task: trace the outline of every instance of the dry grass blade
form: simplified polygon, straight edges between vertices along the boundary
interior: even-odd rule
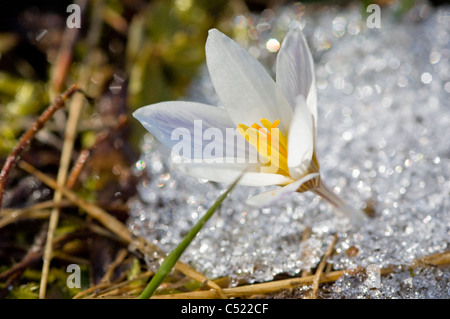
[[[254,295],[263,295],[279,291],[285,289],[291,289],[306,285],[311,285],[315,278],[314,274],[313,276],[294,278],[263,283],[237,287],[231,288],[224,288],[223,291],[227,298],[246,297]],[[215,299],[221,297],[214,291],[195,291],[191,292],[167,295],[160,295],[151,297],[157,299]],[[345,274],[345,271],[335,271],[321,277],[320,283],[335,281],[340,277]]]
[[[49,187],[60,190],[61,192],[68,200],[82,209],[92,217],[100,222],[106,228],[114,233],[123,241],[128,244],[141,241],[141,246],[149,247],[154,251],[162,252],[157,246],[156,246],[147,242],[141,238],[134,240],[128,228],[121,222],[96,205],[87,202],[81,199],[73,192],[64,187],[58,185],[56,181],[38,170],[31,165],[23,161],[19,162],[19,167],[38,178]],[[179,262],[175,265],[175,269],[181,272],[187,276],[199,282],[204,283],[211,288],[217,290],[220,297],[222,289],[216,284],[208,279],[203,275],[190,267],[183,263]]]
[[[51,94],[58,94],[60,90],[63,85],[68,73],[73,57],[73,49],[76,43],[79,34],[80,28],[66,28],[63,35],[61,44],[56,61],[51,73]],[[87,0],[79,0],[75,2],[80,8],[83,15],[86,8]]]
[[[66,124],[65,137],[57,177],[57,183],[61,186],[65,185],[69,169],[70,162],[77,133],[77,128],[84,100],[82,96],[76,96],[71,102],[68,120]],[[88,32],[87,40],[88,52],[81,66],[79,78],[79,83],[82,88],[88,88],[89,83],[93,66],[92,52],[100,38],[101,32],[101,20],[96,17],[104,11],[104,0],[93,2],[91,25]],[[41,299],[45,298],[47,281],[50,266],[54,233],[58,223],[59,217],[59,208],[54,208],[51,213],[49,224],[48,236],[45,248],[43,261],[42,274],[40,285],[39,296]],[[54,201],[59,202],[62,198],[62,193],[57,189],[54,194]]]
[[[99,143],[106,140],[110,136],[113,131],[116,131],[125,125],[128,119],[126,115],[122,115],[118,118],[117,122],[111,130],[103,131],[97,135],[96,139],[93,145],[89,149],[85,149],[81,151],[67,179],[66,188],[70,189],[74,186],[82,169],[84,166],[93,149],[98,146]]]
[[[81,208],[94,218],[104,225],[108,229],[115,233],[117,235],[124,241],[129,244],[132,240],[132,237],[129,231],[124,224],[115,218],[99,207],[93,204],[87,202],[81,199],[73,192],[64,187],[59,186],[57,182],[43,173],[33,167],[33,166],[23,161],[19,163],[20,168],[24,169],[24,170],[38,178],[48,186],[56,190],[58,190],[70,201]]]
[[[66,200],[64,200],[57,204],[53,200],[49,200],[47,201],[41,202],[25,208],[17,209],[6,209],[6,208],[0,211],[0,217],[5,217],[11,214],[16,214],[28,212],[36,210],[50,209],[56,206],[63,207],[65,207],[73,204]]]
[[[31,206],[26,208],[18,209],[3,209],[0,213],[0,229],[10,224],[18,221],[24,218],[42,218],[42,216],[49,216],[47,209],[52,208],[56,206],[61,207],[72,205],[69,201],[63,201],[59,203],[55,203],[54,201],[45,201],[47,202],[42,202]]]
[[[313,298],[316,298],[319,287],[320,279],[323,273],[324,268],[327,263],[328,259],[331,255],[333,251],[338,239],[338,235],[334,235],[332,241],[324,255],[318,267],[314,276],[315,277],[313,283],[313,290],[312,294]]]
[[[131,279],[118,283],[113,284],[105,283],[101,283],[83,291],[74,296],[74,299],[79,299],[91,293],[95,293],[92,295],[85,298],[92,298],[104,294],[108,292],[122,287],[135,282],[139,280],[146,279],[155,274],[151,271],[147,271],[147,272],[141,274]]]
[[[224,293],[222,288],[218,285],[204,276],[204,275],[196,271],[190,267],[185,264],[181,263],[177,263],[176,269],[181,272],[183,273],[187,276],[193,279],[206,285],[212,289],[216,291],[219,297],[217,298],[226,299],[227,297]]]
[[[128,253],[129,252],[125,249],[121,249],[117,254],[117,255],[114,261],[110,264],[101,281],[102,282],[110,283],[113,273],[117,266],[119,266],[126,257]]]
[[[229,298],[244,297],[261,294],[267,294],[279,291],[285,289],[290,289],[312,284],[316,278],[314,274],[313,276],[304,277],[280,280],[264,283],[232,288],[227,288],[223,289],[224,294]],[[450,251],[431,255],[420,259],[410,266],[404,268],[411,269],[423,266],[441,266],[450,265]],[[154,299],[212,299],[219,298],[218,294],[214,291],[194,291],[196,292],[191,292],[175,294],[153,296]],[[327,274],[323,273],[318,282],[321,283],[334,282],[342,276],[346,274],[352,274],[359,271],[364,271],[364,269],[350,270],[346,270],[334,271]],[[380,270],[382,276],[388,275],[399,269],[397,268],[387,267]]]
[[[24,210],[16,213],[16,212],[12,214],[9,216],[5,217],[0,220],[0,229],[8,225],[24,219],[48,219],[50,215],[50,211],[48,210],[42,210],[28,211]]]
[[[65,101],[71,97],[75,93],[79,91],[78,84],[73,84],[61,95],[57,97],[53,103],[47,108],[32,126],[29,130],[24,133],[15,148],[11,152],[8,156],[4,165],[0,173],[0,210],[2,205],[2,199],[4,191],[4,188],[7,182],[9,173],[18,161],[21,155],[27,148],[31,142],[34,138],[36,134],[53,115],[56,111],[60,109],[65,105]]]

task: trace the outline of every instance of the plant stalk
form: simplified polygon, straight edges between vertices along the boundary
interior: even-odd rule
[[[335,213],[339,216],[344,216],[350,219],[353,224],[357,225],[364,221],[368,216],[362,211],[353,207],[348,204],[341,198],[321,179],[319,179],[319,182],[315,188],[311,189],[312,192],[328,202],[333,206]]]

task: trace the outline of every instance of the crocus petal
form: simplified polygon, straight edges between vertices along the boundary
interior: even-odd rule
[[[254,186],[285,185],[292,182],[292,179],[279,174],[261,173],[258,164],[204,164],[202,165],[189,164],[180,166],[180,169],[192,176],[212,181],[224,183],[231,183],[242,174],[244,170],[247,170],[240,180],[238,185]]]
[[[316,121],[317,119],[317,99],[314,66],[313,59],[306,41],[300,29],[297,26],[289,31],[282,43],[280,50],[277,56],[276,75],[276,82],[294,109],[295,107],[295,100],[297,96],[301,95],[305,97],[308,106]]]
[[[299,95],[296,100],[296,107],[290,127],[288,138],[288,155],[287,162],[290,175],[295,179],[299,178],[307,172],[311,161],[314,150],[314,119],[307,106],[303,96]]]
[[[286,133],[292,116],[292,110],[288,102],[281,91],[262,65],[243,48],[224,34],[215,29],[210,30],[206,45],[206,60],[213,85],[221,101],[236,125],[243,124],[250,126],[255,123],[259,123],[262,117],[271,121],[280,119],[281,123],[280,128],[282,133]]]
[[[240,154],[244,154],[244,158],[248,152],[245,139],[236,131],[236,146],[232,143],[226,141],[227,128],[231,129],[235,131],[236,127],[228,114],[225,110],[218,107],[192,102],[175,101],[171,102],[163,102],[143,107],[135,111],[132,115],[151,133],[161,142],[168,147],[174,150],[174,146],[182,142],[186,142],[190,154],[184,157],[195,158],[202,158],[209,155],[205,151],[205,147],[214,148],[219,151],[216,157],[231,156],[236,156]],[[209,140],[204,140],[206,136]]]
[[[308,175],[307,175],[300,179],[283,187],[256,195],[247,199],[246,203],[251,206],[258,207],[265,207],[269,206],[274,203],[281,200],[287,196],[294,192],[304,183],[315,177],[320,175],[317,173],[313,173]]]

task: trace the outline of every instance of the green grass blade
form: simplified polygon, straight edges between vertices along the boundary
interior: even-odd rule
[[[154,275],[149,283],[139,297],[139,299],[147,299],[151,297],[155,291],[168,275],[183,253],[201,229],[221,204],[236,185],[239,181],[242,176],[242,174],[232,183],[228,189],[224,192],[208,210],[200,220],[193,226],[189,232],[180,243],[164,260],[156,274]]]

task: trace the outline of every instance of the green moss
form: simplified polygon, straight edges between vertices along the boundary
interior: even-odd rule
[[[29,282],[31,283],[24,284],[13,288],[6,297],[6,299],[38,299],[39,286],[37,283]]]

